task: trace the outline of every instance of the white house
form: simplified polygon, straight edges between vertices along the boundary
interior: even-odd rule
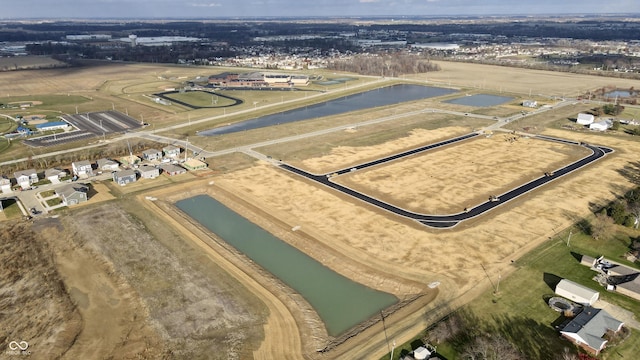
[[[589,128],[590,130],[605,131],[612,127],[613,123],[611,119],[606,119],[601,121],[590,123]]]
[[[535,108],[537,107],[537,101],[533,100],[524,100],[522,103],[523,108],[524,107]]]
[[[80,161],[76,162],[72,162],[72,168],[73,174],[79,177],[88,177],[93,176],[92,164],[88,161]]]
[[[27,170],[23,170],[15,172],[14,175],[16,179],[17,184],[21,186],[23,190],[30,188],[32,184],[38,182],[38,177],[37,173],[35,169],[29,169]]]
[[[595,117],[591,114],[581,113],[579,113],[577,117],[577,124],[585,125],[589,125],[594,122]]]
[[[175,158],[180,156],[180,152],[181,152],[180,148],[177,147],[172,145],[168,145],[168,146],[162,148],[165,157]]]
[[[98,171],[118,171],[119,169],[119,163],[113,160],[108,159],[104,158],[101,158],[96,161]]]
[[[3,175],[4,176],[0,176],[0,191],[5,194],[11,193],[12,191],[11,184],[11,180],[5,176]]]
[[[604,310],[594,308],[587,306],[560,331],[561,335],[572,342],[591,353],[597,356],[605,347],[608,341],[603,337],[607,331],[611,331],[615,333],[621,330],[624,323],[616,319]]]
[[[566,279],[562,279],[556,286],[555,293],[572,301],[578,303],[585,305],[592,305],[598,300],[599,296],[599,292],[589,288]]]
[[[143,165],[137,170],[140,174],[141,178],[149,179],[153,179],[159,176],[160,172],[159,168],[153,167],[154,166]]]
[[[145,160],[158,160],[162,158],[162,151],[155,149],[150,149],[143,151],[142,155]]]

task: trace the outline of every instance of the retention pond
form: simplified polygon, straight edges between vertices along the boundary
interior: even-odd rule
[[[336,336],[373,316],[383,309],[399,301],[395,296],[369,288],[359,283],[350,280],[335,272],[236,213],[208,195],[200,195],[176,202],[177,207],[278,278],[305,298],[316,311],[324,323],[329,335]]]
[[[446,95],[456,92],[456,90],[443,88],[418,85],[401,84],[355,94],[313,105],[288,111],[265,116],[233,124],[199,132],[199,135],[209,136],[226,134],[265,127],[275,125],[300,121],[327,116],[335,115],[348,112],[382,106]]]

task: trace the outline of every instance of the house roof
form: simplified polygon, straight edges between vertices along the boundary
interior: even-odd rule
[[[55,122],[50,122],[41,124],[37,124],[36,127],[38,129],[46,128],[51,127],[64,126],[68,126],[70,125],[66,122],[62,121],[57,121]]]
[[[599,292],[587,287],[566,279],[562,279],[556,286],[556,294],[559,289],[566,291],[578,297],[585,299],[590,299],[597,294],[599,294]]]
[[[172,145],[168,145],[164,147],[163,146],[163,151],[167,152],[172,151],[180,150],[181,149],[177,147]]]
[[[560,331],[563,333],[570,333],[575,334],[590,347],[594,349],[602,349],[606,341],[602,336],[609,330],[618,331],[624,323],[616,319],[604,310],[587,306]]]
[[[156,149],[149,149],[144,151],[143,150],[143,154],[156,154],[161,153],[161,151]]]
[[[152,166],[144,165],[138,169],[141,173],[154,172],[159,172],[159,169]]]
[[[125,170],[119,171],[114,174],[115,177],[120,178],[132,176],[136,176],[136,172],[135,171],[131,169],[129,169]]]
[[[66,171],[61,169],[53,168],[49,168],[51,169],[46,169],[44,173],[45,175],[45,177],[56,176],[60,176],[61,174],[65,174],[66,176]]]
[[[77,192],[81,192],[85,193],[88,191],[88,187],[86,185],[77,183],[75,184],[70,184],[56,189],[56,193],[65,198],[67,198],[71,196]]]
[[[28,170],[24,170],[16,171],[14,174],[15,178],[17,178],[21,176],[31,176],[38,173],[37,172],[35,169],[26,169]]]
[[[73,162],[72,165],[77,168],[80,167],[92,166],[91,165],[90,161],[84,160],[82,161]]]
[[[161,167],[163,170],[163,171],[171,173],[176,172],[186,172],[186,169],[183,168],[179,166],[172,164],[162,164]]]
[[[119,165],[116,161],[104,158],[100,158],[102,159],[98,159],[96,162],[99,168],[100,168],[106,165]]]

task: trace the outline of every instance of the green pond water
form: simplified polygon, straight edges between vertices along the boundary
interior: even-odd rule
[[[338,335],[361,322],[377,314],[383,309],[397,302],[397,298],[393,295],[375,290],[350,280],[326,267],[300,251],[284,242],[207,195],[200,195],[176,202],[177,207],[278,278],[305,298],[317,312],[324,323],[328,333],[332,336]]]

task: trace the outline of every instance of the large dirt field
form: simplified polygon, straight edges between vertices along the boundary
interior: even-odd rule
[[[560,130],[550,124],[590,108],[590,104],[577,104],[536,116],[535,130],[548,135],[612,147],[616,151],[603,159],[478,217],[447,230],[429,229],[417,223],[403,219],[263,162],[235,153],[217,168],[216,158],[208,159],[213,169],[206,176],[177,182],[164,180],[160,186],[147,185],[117,192],[117,199],[69,210],[58,217],[35,221],[35,229],[55,253],[55,268],[67,292],[60,294],[61,318],[45,321],[69,327],[82,316],[82,330],[75,328],[73,347],[67,338],[59,341],[67,359],[88,358],[243,358],[378,359],[388,351],[388,339],[406,342],[444,314],[469,301],[490,286],[489,278],[508,275],[513,269],[512,262],[558,232],[590,214],[593,207],[605,203],[633,186],[626,170],[638,161],[640,141],[631,136]],[[497,193],[585,155],[580,148],[524,138],[508,142],[509,133],[496,132],[490,137],[473,140],[343,177],[349,185],[413,208],[449,212],[485,198],[488,191]],[[402,308],[386,309],[386,320],[373,319],[345,336],[332,339],[306,301],[215,236],[194,223],[172,205],[175,200],[205,193],[342,275],[407,301]],[[469,116],[437,116],[429,129],[408,119],[393,121],[370,132],[360,129],[270,147],[287,161],[313,171],[323,173],[469,132],[478,125]],[[414,75],[415,80],[487,89],[566,95],[605,85],[640,88],[640,82],[468,64],[442,63],[443,72]],[[0,82],[13,92],[31,93],[43,86],[57,93],[105,91],[104,102],[125,98],[135,85],[126,78],[135,78],[143,68],[145,78],[155,89],[171,83],[174,75],[186,76],[201,71],[161,66],[107,66],[100,69],[99,77],[89,69],[71,69],[25,73],[24,81],[2,75]],[[407,110],[442,105],[431,100],[335,117],[342,123]],[[334,126],[330,119],[292,126],[296,132]],[[513,103],[503,107],[479,110],[491,116],[514,113]],[[245,133],[214,140],[217,144],[236,146]],[[282,135],[277,127],[254,135],[256,140]],[[46,330],[34,328],[32,338],[42,337]],[[440,281],[438,289],[428,289],[429,282]],[[28,315],[35,314],[41,303],[35,302]],[[47,282],[47,276],[34,282]]]
[[[509,133],[498,133],[488,136],[484,136],[446,147],[440,150],[428,152],[386,165],[378,166],[332,178],[331,180],[405,209],[424,214],[448,214],[461,212],[465,208],[470,208],[486,201],[489,196],[493,195],[497,196],[513,188],[577,160],[588,155],[589,151],[582,147],[544,141]]]

